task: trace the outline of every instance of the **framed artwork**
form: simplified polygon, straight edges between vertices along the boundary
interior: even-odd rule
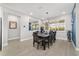
[[[9,29],[16,29],[17,27],[17,22],[15,21],[9,21]]]

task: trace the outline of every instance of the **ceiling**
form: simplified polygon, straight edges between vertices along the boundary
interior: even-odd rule
[[[3,3],[5,4],[1,4],[6,7],[7,7],[16,11],[18,11],[25,14],[29,15],[36,18],[43,19],[47,19],[47,18],[59,16],[65,14],[71,13],[73,8],[74,3]]]

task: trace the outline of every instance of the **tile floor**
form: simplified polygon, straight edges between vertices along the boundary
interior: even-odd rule
[[[41,47],[38,51],[37,48],[32,46],[32,39],[21,42],[17,39],[18,40],[12,40],[7,43],[9,43],[8,46],[4,47],[3,51],[1,53],[0,51],[0,55],[5,56],[78,56],[79,54],[79,52],[75,51],[75,50],[71,43],[65,40],[56,40],[56,42],[51,46],[50,46],[49,50],[47,47],[45,51],[44,51]]]

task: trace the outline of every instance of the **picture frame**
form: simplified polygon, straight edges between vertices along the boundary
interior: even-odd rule
[[[9,21],[9,29],[16,29],[17,27],[17,22],[15,21]]]

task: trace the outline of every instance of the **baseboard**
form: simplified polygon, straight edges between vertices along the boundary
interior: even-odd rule
[[[8,43],[4,43],[2,47],[4,47],[8,45]]]
[[[9,43],[6,43],[2,44],[2,50],[3,52],[3,48],[7,46],[8,44]]]
[[[20,39],[19,37],[15,37],[13,38],[9,38],[8,40]]]
[[[55,38],[58,40],[67,40],[67,38]]]
[[[32,39],[32,37],[31,37],[24,39],[20,39],[20,41],[23,41]]]

